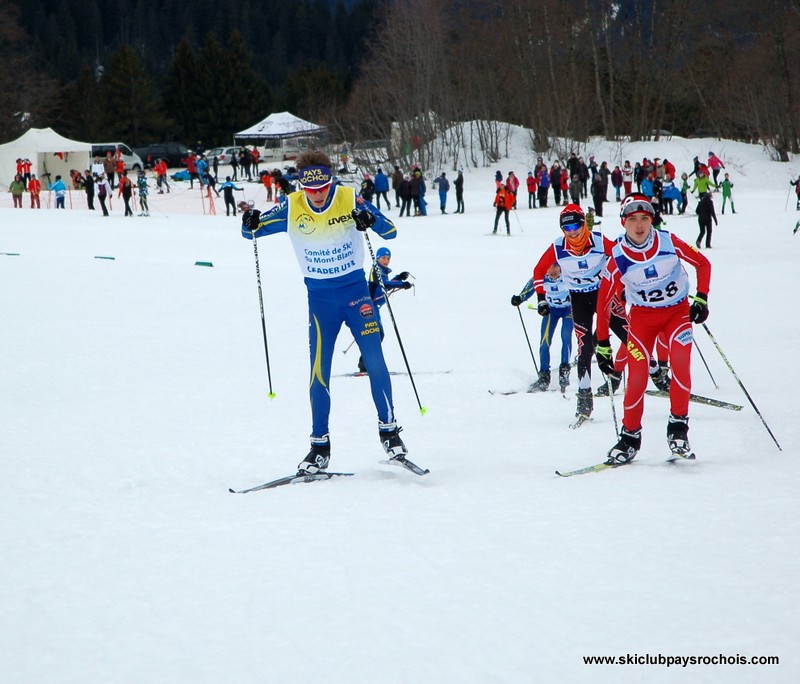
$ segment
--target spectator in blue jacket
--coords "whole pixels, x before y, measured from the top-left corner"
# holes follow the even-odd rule
[[[65,199],[67,191],[67,188],[60,175],[57,175],[54,183],[50,187],[50,191],[54,192],[56,200],[55,204],[55,208],[65,209]]]
[[[374,191],[376,200],[375,203],[377,209],[381,210],[381,197],[384,198],[386,205],[386,210],[390,210],[391,206],[388,196],[388,192],[390,185],[389,178],[382,170],[382,168],[378,168],[374,180]]]
[[[450,186],[449,180],[446,177],[446,173],[442,172],[440,177],[436,178],[432,184],[438,186],[441,213],[446,214],[447,193],[449,192]]]

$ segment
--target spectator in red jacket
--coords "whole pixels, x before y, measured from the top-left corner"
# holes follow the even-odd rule
[[[527,175],[527,180],[526,180],[528,195],[528,203],[529,209],[536,208],[536,200],[537,184],[537,180],[533,173],[534,172],[529,171]]]

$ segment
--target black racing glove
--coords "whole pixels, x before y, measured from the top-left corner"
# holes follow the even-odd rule
[[[595,354],[599,369],[606,375],[614,372],[613,352],[608,339],[598,340],[595,349]]]
[[[709,313],[707,301],[708,297],[707,293],[697,292],[690,307],[690,320],[694,323],[702,324],[707,320]]]
[[[514,294],[511,298],[511,305],[516,307],[520,306],[523,302],[522,298],[518,295]]]
[[[403,281],[407,280],[410,275],[410,273],[406,271],[404,271],[397,275],[395,279],[398,280]]]
[[[356,224],[356,228],[360,231],[365,231],[369,228],[374,225],[376,221],[375,216],[366,210],[362,210],[354,209],[351,214]]]
[[[545,299],[545,295],[541,294],[537,294],[538,303],[537,306],[537,311],[540,316],[544,317],[549,315],[550,311],[550,306]]]
[[[403,290],[411,289],[413,286],[413,284],[408,282],[404,282],[400,287],[400,289],[405,289]]]
[[[248,211],[248,215],[246,218],[246,224],[249,230],[253,232],[258,230],[261,212],[256,209],[252,209]]]

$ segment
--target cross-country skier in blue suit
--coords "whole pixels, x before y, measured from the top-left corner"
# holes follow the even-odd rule
[[[328,467],[330,456],[329,422],[331,366],[335,343],[342,324],[346,324],[355,337],[368,372],[372,395],[378,417],[379,436],[384,449],[391,459],[403,460],[407,450],[399,435],[400,429],[395,420],[390,376],[382,352],[378,312],[371,298],[363,267],[365,242],[359,232],[371,229],[386,240],[396,238],[396,226],[376,208],[356,195],[355,189],[333,183],[331,159],[320,150],[303,153],[296,161],[300,190],[290,193],[285,202],[263,214],[251,209],[243,217],[242,236],[251,239],[288,231],[307,287],[309,312],[310,380],[310,397],[312,412],[311,450],[298,467],[298,474],[314,474]]]

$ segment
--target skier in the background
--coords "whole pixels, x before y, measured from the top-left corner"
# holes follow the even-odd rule
[[[800,176],[798,176],[798,179],[794,181],[790,181],[790,184],[794,186],[796,194],[797,200],[796,209],[800,212]]]
[[[144,170],[139,169],[137,173],[137,187],[139,198],[141,211],[138,216],[149,217],[148,193],[148,185]]]
[[[231,211],[234,217],[236,215],[236,206],[233,195],[234,191],[244,192],[244,190],[233,183],[230,176],[226,176],[225,182],[220,185],[220,190],[222,190],[226,209],[226,216],[230,215]]]
[[[688,413],[691,382],[690,362],[693,337],[691,323],[703,323],[708,315],[707,301],[712,268],[708,259],[671,233],[653,229],[654,210],[646,196],[632,193],[623,200],[620,214],[625,233],[616,240],[601,283],[598,297],[597,360],[600,371],[609,372],[612,366],[610,345],[608,340],[610,303],[624,292],[625,301],[630,306],[628,340],[628,381],[624,401],[624,413],[619,440],[609,452],[607,462],[611,464],[627,463],[635,457],[641,447],[641,435],[644,400],[654,346],[658,335],[668,340],[672,377],[669,390],[671,414],[667,426],[667,439],[673,457],[693,458],[688,441]],[[697,271],[697,293],[690,307],[688,299],[689,280],[681,262],[690,263]]]
[[[598,231],[593,232],[588,229],[583,210],[577,205],[569,204],[560,213],[559,222],[563,237],[556,239],[545,251],[533,269],[533,282],[537,295],[539,315],[548,316],[551,307],[546,300],[545,277],[553,263],[558,262],[570,292],[573,320],[578,346],[578,384],[576,417],[581,421],[589,418],[593,409],[593,397],[591,385],[591,366],[594,349],[593,334],[593,322],[597,307],[597,297],[601,273],[615,244]],[[612,324],[615,332],[625,346],[627,340],[624,319],[615,316]]]
[[[463,169],[459,169],[458,174],[454,182],[455,191],[457,206],[455,213],[464,214],[464,207],[463,192],[464,184]]]
[[[433,185],[438,187],[440,203],[440,209],[442,214],[446,214],[447,195],[449,191],[450,187],[449,181],[446,177],[446,173],[442,172],[440,177],[434,179],[432,185]]]
[[[714,185],[718,187],[718,177],[721,169],[724,169],[725,167],[724,163],[715,155],[713,151],[709,151],[708,158],[707,167],[712,171]]]
[[[380,327],[380,338],[382,343],[385,334],[380,317],[380,309],[386,302],[386,295],[396,290],[403,289],[409,289],[414,286],[407,281],[410,274],[406,271],[399,273],[395,278],[390,278],[391,270],[389,266],[392,257],[391,252],[387,247],[381,247],[375,253],[383,287],[381,287],[376,276],[375,267],[371,268],[368,279],[370,295],[376,307],[376,313]],[[368,372],[362,356],[358,362],[358,371],[363,374]]]
[[[700,199],[695,210],[697,215],[699,230],[699,234],[696,243],[696,247],[700,250],[702,241],[705,237],[705,247],[711,249],[712,225],[712,221],[716,224],[718,223],[711,193],[705,193]]]
[[[298,474],[313,474],[326,469],[330,459],[329,421],[331,364],[337,336],[343,323],[350,329],[363,356],[378,417],[378,431],[383,448],[391,459],[403,464],[407,451],[394,415],[391,380],[382,351],[377,310],[372,301],[363,269],[364,243],[360,231],[371,229],[386,240],[396,238],[396,226],[370,204],[357,196],[353,188],[333,184],[331,159],[322,150],[302,153],[297,160],[300,190],[290,193],[285,201],[263,214],[252,208],[243,215],[242,235],[249,240],[282,232],[289,233],[308,291],[309,321],[309,341],[311,372],[309,391],[312,413],[311,450],[298,466]]]
[[[720,184],[722,191],[723,200],[722,204],[721,213],[724,214],[725,210],[726,202],[730,202],[732,213],[736,213],[732,196],[732,189],[734,185],[730,178],[729,174],[725,172],[724,179]]]
[[[570,294],[569,288],[562,277],[561,269],[558,263],[553,263],[547,271],[544,280],[545,299],[549,309],[547,314],[542,318],[539,350],[540,362],[539,378],[529,388],[528,392],[547,391],[551,380],[550,361],[550,349],[556,327],[561,321],[561,362],[559,366],[559,383],[562,393],[569,384],[570,364],[574,326],[571,313]],[[535,293],[533,281],[529,279],[519,294],[511,296],[511,305],[518,307]]]

